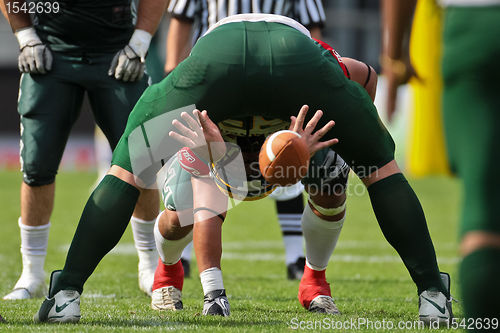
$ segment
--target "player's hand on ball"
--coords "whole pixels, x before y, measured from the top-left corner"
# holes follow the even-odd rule
[[[108,71],[108,76],[114,76],[117,80],[121,80],[125,82],[132,82],[140,80],[144,76],[145,62],[145,58],[140,56],[129,44],[121,50],[117,52],[112,61],[110,67]]]
[[[44,74],[52,68],[53,57],[51,52],[47,45],[43,44],[33,27],[28,27],[28,28],[17,30],[15,34],[18,40],[20,47],[20,53],[18,59],[18,67],[20,72],[34,74]]]
[[[325,141],[318,141],[334,127],[335,123],[332,119],[325,125],[316,131],[314,131],[323,114],[322,110],[317,110],[313,117],[309,120],[304,129],[304,123],[309,107],[305,104],[300,110],[297,117],[293,116],[291,118],[291,124],[288,130],[294,131],[300,134],[306,143],[308,147],[311,156],[317,151],[335,144],[340,141],[336,138]]]
[[[198,156],[206,161],[217,161],[224,156],[226,149],[224,141],[220,132],[217,126],[209,117],[206,110],[201,112],[198,110],[194,110],[191,116],[188,112],[181,112],[182,122],[176,119],[172,121],[172,123],[178,131],[170,131],[168,135],[182,144],[192,149]]]

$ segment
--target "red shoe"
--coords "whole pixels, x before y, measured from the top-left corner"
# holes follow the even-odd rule
[[[182,298],[182,291],[184,276],[184,272],[182,264],[180,260],[175,265],[165,265],[160,259],[155,273],[153,287],[151,307],[155,310],[170,310],[175,311],[183,309]]]
[[[309,268],[306,263],[303,276],[300,283],[298,297],[301,304],[309,311],[333,314],[340,314],[331,296],[330,285],[327,283],[325,275],[326,270],[318,271]]]

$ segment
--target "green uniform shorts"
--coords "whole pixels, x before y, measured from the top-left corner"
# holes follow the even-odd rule
[[[500,156],[497,151],[500,140],[500,100],[498,96],[500,89],[500,67],[497,62],[500,57],[500,44],[498,40],[500,33],[500,5],[491,7],[447,7],[444,24],[443,73],[444,84],[443,105],[445,132],[450,163],[463,181],[464,189],[460,229],[462,235],[467,232],[476,230],[500,233],[500,225],[497,208],[500,201],[500,178],[495,175],[500,163]]]
[[[80,56],[74,56],[53,52],[54,57],[52,70],[46,74],[40,75],[22,74],[19,93],[18,111],[21,118],[21,166],[26,184],[36,186],[49,184],[54,181],[70,131],[79,114],[85,92],[87,92],[96,122],[105,134],[114,149],[125,128],[128,116],[133,107],[147,86],[147,78],[143,77],[142,81],[131,83],[125,83],[108,76],[107,72],[114,54],[108,54]]]
[[[214,122],[259,115],[270,119],[277,118],[287,121],[305,104],[310,105],[309,119],[317,108],[325,111],[318,128],[333,119],[336,123],[335,128],[326,135],[325,140],[336,137],[341,141],[334,148],[360,177],[364,177],[376,168],[383,166],[394,158],[394,142],[379,118],[376,109],[366,91],[358,84],[347,79],[337,61],[317,43],[293,28],[279,23],[255,22],[238,22],[222,25],[199,40],[188,57],[164,80],[146,90],[131,114],[124,134],[114,153],[112,163],[120,166],[140,177],[147,184],[161,167],[181,146],[168,137],[168,133],[172,128],[171,121],[179,116],[181,111],[191,111],[195,107],[201,110],[206,109]]]

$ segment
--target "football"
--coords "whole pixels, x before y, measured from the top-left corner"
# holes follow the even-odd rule
[[[270,135],[265,141],[261,148],[259,155],[259,164],[260,170],[264,178],[270,183],[276,185],[285,186],[292,185],[296,183],[306,176],[308,169],[310,156],[308,148],[303,138],[296,132],[288,130],[281,130]]]

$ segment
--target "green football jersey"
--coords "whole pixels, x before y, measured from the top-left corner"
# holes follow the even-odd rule
[[[50,7],[51,9],[35,15],[34,20],[36,30],[43,42],[47,43],[53,51],[79,54],[106,53],[115,52],[124,47],[130,38],[134,28],[131,6],[131,0],[52,0],[60,5]]]

